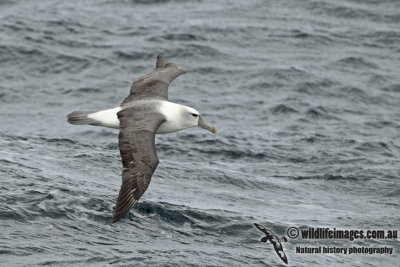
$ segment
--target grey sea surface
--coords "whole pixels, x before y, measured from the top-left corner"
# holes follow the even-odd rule
[[[373,229],[398,230],[400,223],[400,2],[396,0],[374,1],[347,0],[225,1],[161,1],[108,0],[68,1],[53,0],[23,1],[10,0],[0,2],[0,266],[48,265],[53,266],[269,266],[287,266],[279,258],[270,243],[260,243],[261,233],[252,225],[255,221],[282,237],[289,227],[367,230]],[[117,130],[88,126],[75,127],[66,123],[66,114],[76,110],[99,110],[118,106],[127,95],[134,79],[153,70],[158,53],[184,66],[188,73],[171,83],[169,100],[196,108],[208,122],[218,128],[217,136],[198,128],[156,137],[156,147],[160,163],[145,194],[127,217],[112,225],[111,218],[121,183],[121,166]],[[282,243],[290,266],[399,266],[400,239],[307,240],[300,237]],[[296,247],[394,248],[393,254],[305,254],[297,253]]]

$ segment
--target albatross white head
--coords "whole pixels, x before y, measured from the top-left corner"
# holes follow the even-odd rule
[[[160,111],[165,115],[166,121],[158,128],[157,132],[158,134],[163,133],[168,133],[178,131],[180,130],[197,126],[201,127],[215,134],[217,132],[216,128],[210,125],[206,122],[203,119],[200,115],[198,111],[190,107],[182,105],[169,102],[164,102]]]
[[[206,122],[203,119],[200,115],[198,111],[194,109],[189,107],[185,107],[186,109],[182,111],[183,114],[181,115],[185,116],[185,117],[184,121],[191,126],[186,127],[186,128],[198,126],[203,128],[215,134],[216,134],[217,129]]]

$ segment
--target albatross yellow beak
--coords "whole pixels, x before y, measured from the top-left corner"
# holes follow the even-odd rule
[[[216,134],[217,130],[216,128],[210,125],[203,120],[201,116],[199,116],[198,122],[198,126],[199,126],[215,134]]]

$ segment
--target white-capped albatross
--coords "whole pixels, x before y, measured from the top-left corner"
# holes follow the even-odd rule
[[[112,222],[116,222],[129,212],[148,188],[152,176],[159,162],[155,148],[155,134],[168,133],[192,127],[199,126],[215,134],[217,129],[211,126],[204,121],[197,110],[190,107],[174,103],[168,101],[168,85],[176,78],[186,72],[182,67],[159,55],[158,54],[155,70],[134,81],[131,87],[129,96],[125,99],[119,107],[98,111],[75,111],[67,115],[69,123],[76,125],[92,125],[120,129],[119,138],[119,147],[123,165],[122,176],[122,184],[113,215]]]

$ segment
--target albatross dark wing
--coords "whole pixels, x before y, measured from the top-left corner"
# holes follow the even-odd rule
[[[180,66],[159,55],[158,55],[157,59],[156,68],[153,72],[145,75],[134,81],[131,87],[130,94],[122,103],[121,106],[129,105],[130,102],[134,100],[151,99],[168,100],[168,87],[171,82],[176,78],[182,74],[187,72]]]
[[[117,114],[120,121],[119,148],[122,160],[123,169],[122,174],[122,184],[112,220],[113,223],[121,219],[137,202],[149,186],[152,176],[159,162],[155,148],[155,133],[158,128],[165,120],[161,114],[157,113],[148,113],[133,107],[122,110]]]

